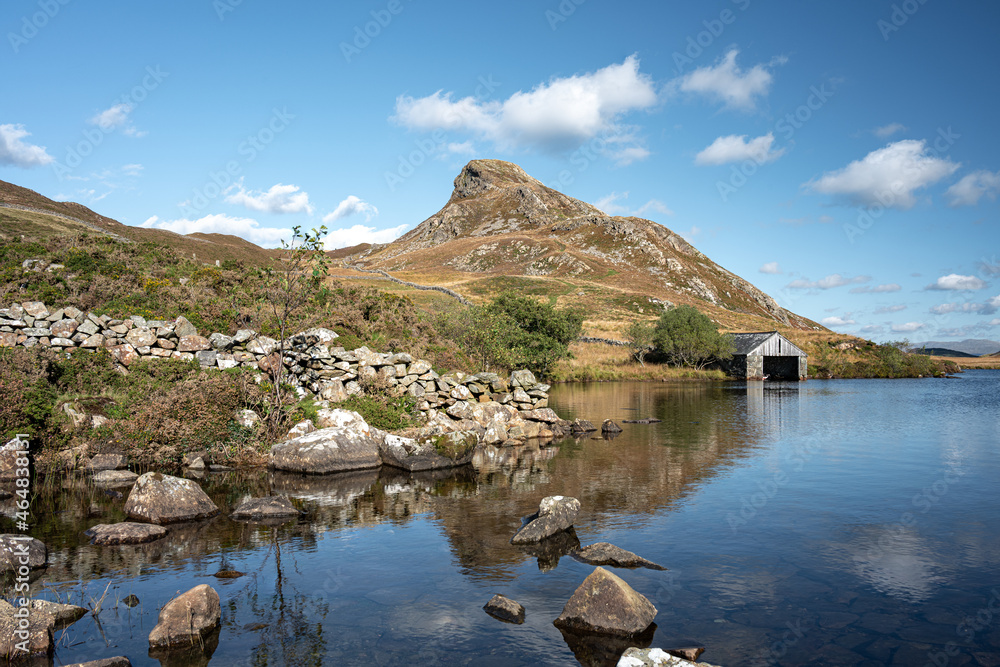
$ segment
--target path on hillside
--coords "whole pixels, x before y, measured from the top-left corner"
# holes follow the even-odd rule
[[[47,210],[38,208],[5,203],[0,203],[0,208],[3,208],[45,215],[70,221],[84,226],[94,231],[126,243],[132,243],[133,240],[119,235],[113,232],[108,231],[93,223],[81,219]]]

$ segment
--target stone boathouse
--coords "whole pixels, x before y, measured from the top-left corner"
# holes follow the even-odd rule
[[[725,371],[733,376],[750,380],[805,380],[807,375],[807,354],[777,331],[770,332],[742,333],[732,334],[736,348],[733,358],[724,364]]]

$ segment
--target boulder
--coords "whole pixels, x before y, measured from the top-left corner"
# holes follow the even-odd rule
[[[320,393],[320,398],[333,403],[338,403],[347,400],[348,394],[342,381],[338,379],[334,379],[323,384]]]
[[[583,548],[574,553],[573,557],[580,561],[591,565],[600,566],[608,565],[613,567],[630,568],[636,568],[643,567],[655,570],[665,570],[668,569],[633,553],[606,542],[599,542]]]
[[[53,336],[64,338],[71,338],[76,332],[79,326],[75,319],[64,319],[52,324],[50,328]]]
[[[260,498],[251,498],[243,501],[230,516],[233,520],[254,520],[297,517],[301,514],[286,496],[269,496]]]
[[[311,419],[307,419],[294,425],[285,436],[285,440],[290,440],[316,431],[317,429],[315,425]]]
[[[112,524],[98,524],[86,530],[84,534],[91,538],[92,544],[105,546],[109,545],[132,544],[139,544],[154,541],[165,536],[168,531],[161,526],[147,523],[127,522]]]
[[[601,567],[597,567],[575,591],[554,623],[558,627],[578,631],[624,636],[636,635],[647,629],[655,618],[657,610],[649,600],[634,590],[623,580]]]
[[[235,418],[238,424],[245,428],[253,428],[260,420],[260,416],[255,411],[248,409],[244,409],[237,411]]]
[[[312,474],[322,474],[379,467],[381,463],[379,456],[379,444],[384,436],[381,432],[370,427],[358,413],[339,409],[323,409],[318,412],[318,424],[321,429],[274,445],[271,450],[271,467],[280,470]]]
[[[212,333],[208,338],[210,344],[213,349],[220,351],[226,351],[232,348],[235,342],[232,337],[219,333]]]
[[[55,625],[55,617],[45,611],[29,608],[27,629],[21,626],[21,619],[15,615],[19,610],[5,600],[0,599],[0,657],[14,661],[35,656],[48,655],[53,649],[53,629]],[[27,653],[21,650],[18,646],[27,647]]]
[[[622,432],[622,428],[612,420],[606,419],[602,424],[601,429],[602,433],[611,434],[616,434]]]
[[[518,624],[523,624],[525,619],[525,611],[523,606],[517,602],[500,594],[495,594],[487,603],[483,608],[489,614],[495,618],[509,623]]]
[[[135,347],[152,346],[156,344],[157,340],[156,333],[145,327],[138,327],[130,330],[126,335],[126,341]]]
[[[125,513],[129,518],[150,523],[163,524],[207,518],[220,513],[218,508],[195,481],[152,472],[143,475],[137,479],[129,495],[124,508]]]
[[[578,418],[572,422],[570,429],[572,433],[577,434],[592,432],[597,430],[590,421]]]
[[[278,349],[278,342],[274,339],[264,336],[259,336],[247,342],[245,346],[247,351],[256,355],[269,355],[273,352]]]
[[[123,470],[128,468],[128,460],[127,456],[120,454],[96,454],[90,461],[87,467],[93,471],[104,471]]]
[[[1,534],[0,539],[0,572],[11,570],[16,570],[21,566],[26,565],[31,569],[45,567],[47,560],[47,547],[40,541],[25,535],[11,534]]]
[[[413,472],[451,468],[465,465],[471,462],[479,440],[475,433],[466,431],[430,436],[423,436],[420,440],[392,435],[386,435],[379,446],[379,454],[383,464]]]
[[[109,347],[108,349],[114,358],[121,364],[126,367],[139,360],[139,355],[135,349],[131,344],[126,343]]]
[[[202,584],[171,600],[160,611],[157,624],[149,634],[149,644],[151,648],[164,647],[182,647],[196,645],[220,625],[221,619],[221,610],[219,594],[207,584]]]
[[[528,420],[546,423],[555,423],[560,421],[560,419],[556,413],[550,408],[539,408],[541,409],[523,410],[519,413],[522,418]]]
[[[559,496],[550,496],[542,499],[537,512],[524,518],[522,527],[516,533],[511,540],[511,544],[526,544],[538,542],[559,532],[571,528],[580,508],[580,502],[576,498]]]
[[[87,609],[75,605],[58,603],[39,599],[35,599],[31,601],[31,609],[43,612],[49,614],[54,618],[56,629],[60,629],[69,625],[80,619],[87,613]]]
[[[692,660],[688,660],[664,650],[657,648],[647,648],[629,647],[622,655],[618,662],[616,667],[713,667],[704,663],[697,663]]]
[[[526,388],[524,389],[532,388],[538,384],[537,380],[529,370],[518,370],[512,372],[510,378],[510,385],[516,387]]]

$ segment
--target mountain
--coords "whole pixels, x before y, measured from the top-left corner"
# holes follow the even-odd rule
[[[925,354],[931,356],[936,356],[954,358],[977,358],[977,356],[956,350],[947,348],[933,347],[920,347],[918,348],[911,348],[910,351],[919,354]]]
[[[923,347],[932,348],[944,348],[975,356],[991,355],[1000,351],[1000,342],[984,339],[967,339],[960,342],[950,341],[931,341],[913,344],[913,348],[918,350]]]
[[[99,214],[78,203],[54,201],[32,190],[0,180],[0,242],[10,235],[31,231],[42,235],[59,234],[100,233],[122,241],[149,242],[166,246],[194,256],[206,263],[218,261],[237,260],[256,265],[268,264],[276,255],[276,251],[261,248],[250,242],[234,235],[196,233],[182,235],[166,230],[127,226],[115,220]]]
[[[780,307],[774,299],[740,277],[718,265],[670,229],[652,221],[634,217],[609,216],[596,207],[549,188],[514,164],[497,160],[474,160],[465,166],[455,180],[452,195],[443,208],[393,243],[376,245],[349,258],[357,266],[388,271],[407,280],[450,288],[466,296],[486,298],[505,288],[513,288],[571,305],[583,305],[593,319],[621,320],[637,312],[656,313],[665,302],[696,305],[726,328],[772,329],[779,328],[822,330],[817,324]]]

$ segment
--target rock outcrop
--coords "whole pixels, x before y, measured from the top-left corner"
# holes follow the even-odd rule
[[[626,582],[605,569],[598,567],[584,581],[574,593],[555,622],[556,626],[573,630],[623,636],[635,635],[644,631],[654,621],[657,611],[650,601],[630,587]]]
[[[55,617],[46,611],[24,607],[16,608],[5,600],[0,599],[0,656],[14,664],[34,656],[45,656],[53,651],[53,630],[55,626]],[[23,609],[27,609],[27,627],[21,624]]]
[[[195,481],[152,472],[144,474],[137,479],[125,503],[124,511],[129,518],[144,522],[164,524],[208,518],[219,514],[219,509]]]
[[[321,474],[380,467],[379,445],[384,433],[369,426],[357,412],[343,410],[323,410],[320,414],[320,422],[323,428],[275,445],[271,448],[270,465],[275,469],[308,474]]]

